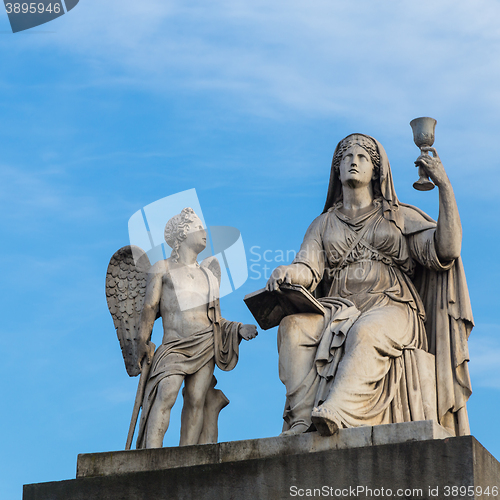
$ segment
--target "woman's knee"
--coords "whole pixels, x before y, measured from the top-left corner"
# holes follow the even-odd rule
[[[407,312],[399,308],[391,307],[386,307],[371,311],[359,318],[350,329],[347,336],[346,343],[360,345],[373,346],[377,345],[386,347],[403,345],[409,330],[408,325]]]
[[[301,345],[306,345],[317,342],[320,338],[323,328],[323,317],[318,314],[307,314],[295,314],[286,316],[280,323],[278,331],[278,344],[279,346],[285,343],[290,346]]]
[[[355,323],[351,328],[348,333],[346,340],[346,347],[351,346],[358,345],[356,346],[364,345],[368,347],[375,344],[374,334],[374,330],[373,326],[369,323],[364,322],[362,323]]]

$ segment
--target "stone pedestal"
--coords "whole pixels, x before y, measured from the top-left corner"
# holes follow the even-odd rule
[[[164,500],[168,499],[197,500],[245,500],[307,498],[348,498],[465,499],[478,498],[491,500],[500,498],[500,463],[471,436],[455,438],[431,421],[341,430],[336,436],[326,438],[314,433],[292,436],[195,446],[79,455],[76,480],[25,485],[23,500]]]

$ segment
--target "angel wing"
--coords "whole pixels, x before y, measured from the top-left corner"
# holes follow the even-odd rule
[[[210,256],[202,261],[201,266],[206,268],[210,270],[215,277],[216,277],[218,281],[220,287],[221,279],[221,269],[220,264],[218,260],[215,256]]]
[[[147,255],[140,247],[129,245],[120,249],[113,255],[107,268],[106,283],[106,295],[108,307],[113,319],[125,363],[126,370],[129,376],[136,376],[140,373],[140,369],[137,358],[137,344],[136,340],[146,291],[147,275],[151,265]]]

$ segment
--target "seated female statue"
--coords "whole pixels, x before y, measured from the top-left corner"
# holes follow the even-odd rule
[[[327,199],[323,213],[313,221],[306,233],[300,250],[292,264],[276,268],[267,284],[268,290],[278,290],[282,283],[300,284],[315,294],[326,309],[326,314],[296,314],[285,317],[279,325],[278,340],[280,378],[287,389],[283,431],[286,435],[317,429],[322,435],[331,435],[340,428],[433,419],[456,435],[469,434],[466,402],[471,393],[467,364],[468,358],[467,339],[473,324],[469,298],[460,256],[462,230],[454,194],[448,177],[434,148],[423,148],[424,152],[417,160],[439,189],[439,217],[437,223],[419,209],[399,202],[395,193],[390,166],[384,149],[374,138],[360,134],[353,134],[341,140],[334,153]]]

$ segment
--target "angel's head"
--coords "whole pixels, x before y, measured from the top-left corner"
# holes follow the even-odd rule
[[[202,251],[206,246],[206,233],[202,222],[198,217],[192,208],[187,207],[182,210],[180,214],[176,215],[169,220],[165,227],[164,234],[165,240],[172,249],[171,259],[177,263],[179,256],[179,249],[182,243],[190,245],[198,253]]]

